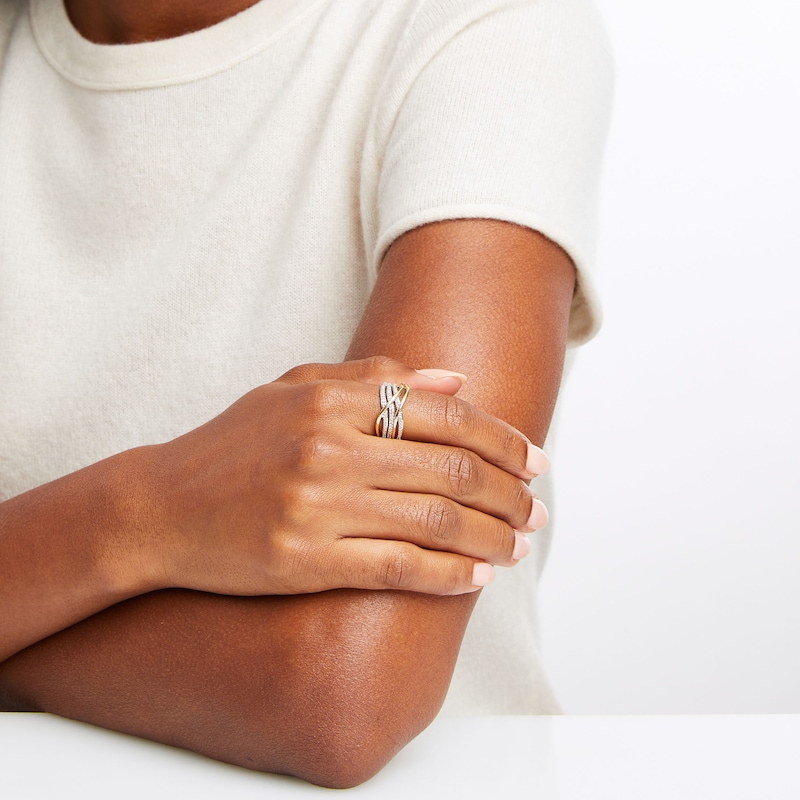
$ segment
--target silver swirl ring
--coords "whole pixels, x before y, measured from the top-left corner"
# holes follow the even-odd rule
[[[376,436],[393,439],[401,439],[404,425],[402,409],[410,390],[408,385],[404,384],[397,385],[392,383],[384,382],[380,388],[381,410],[376,420],[375,427]]]

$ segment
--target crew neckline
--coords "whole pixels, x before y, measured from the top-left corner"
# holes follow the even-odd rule
[[[168,39],[130,44],[97,44],[83,37],[74,27],[66,11],[63,0],[30,0],[30,21],[35,40],[44,57],[64,78],[82,87],[100,90],[130,90],[160,87],[189,82],[218,73],[262,51],[282,37],[327,0],[262,0],[235,15],[205,29]]]

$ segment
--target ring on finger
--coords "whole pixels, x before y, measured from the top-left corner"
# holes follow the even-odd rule
[[[408,385],[404,384],[397,385],[392,383],[384,382],[380,388],[380,395],[381,409],[375,422],[375,433],[377,437],[396,439],[402,438],[404,424],[402,410],[410,390]]]

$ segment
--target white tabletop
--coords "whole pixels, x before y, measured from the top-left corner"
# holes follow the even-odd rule
[[[439,719],[372,780],[339,796],[388,800],[396,798],[459,800],[500,797],[551,800],[800,800],[800,715],[779,716],[655,717],[480,717]],[[4,800],[80,798],[171,800],[178,798],[318,798],[332,792],[290,778],[253,773],[175,749],[44,714],[5,714],[0,714],[0,795]]]

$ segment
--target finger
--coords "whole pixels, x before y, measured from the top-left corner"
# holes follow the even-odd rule
[[[511,426],[459,398],[443,394],[416,390],[409,392],[402,410],[404,421],[403,439],[460,447],[472,451],[485,460],[526,481],[547,469],[547,458],[541,450],[530,443],[524,435]],[[352,387],[348,400],[342,394],[342,402],[351,402],[351,422],[364,434],[374,434],[375,419],[381,408],[379,393],[367,386]]]
[[[330,527],[329,532],[337,538],[380,539],[412,543],[422,548],[458,554],[502,566],[512,566],[529,553],[530,547],[525,534],[527,529],[515,529],[507,522],[494,516],[462,505],[445,497],[431,494],[373,490],[353,497],[350,501],[350,509],[357,508],[357,513],[345,513]]]
[[[405,541],[427,549],[450,552],[502,566],[512,566],[516,563],[517,533],[508,523],[493,516],[459,504],[447,498],[436,495],[389,492],[377,490],[368,496],[369,512],[356,526],[358,537]]]
[[[361,472],[361,482],[374,488],[393,492],[434,494],[451,499],[462,505],[501,519],[517,530],[532,531],[541,526],[538,506],[534,506],[535,496],[525,481],[486,461],[472,451],[461,447],[434,445],[422,442],[390,440],[374,437],[363,442],[362,458],[353,466]]]
[[[330,532],[339,538],[378,539],[406,542],[424,548],[466,556],[503,566],[513,566],[519,558],[520,536],[508,523],[493,516],[461,505],[449,499],[437,495],[404,493],[376,490],[359,496],[357,516],[351,514],[332,526]]]
[[[379,385],[385,382],[400,384],[404,383],[412,388],[448,394],[455,394],[467,379],[465,375],[450,370],[436,369],[428,369],[416,370],[396,360],[381,356],[376,356],[371,358],[334,364],[315,363],[298,366],[284,374],[279,380],[288,383],[308,383],[321,380],[354,381]]]
[[[364,539],[343,539],[338,543],[329,567],[331,586],[375,590],[398,590],[440,595],[456,595],[477,591],[494,579],[494,571],[491,565],[466,557],[449,553],[429,551],[404,542]]]

